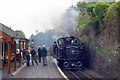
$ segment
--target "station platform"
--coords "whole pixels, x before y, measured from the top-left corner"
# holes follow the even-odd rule
[[[63,76],[62,76],[57,68],[57,67],[54,61],[51,56],[47,56],[47,66],[43,66],[42,62],[38,62],[40,63],[37,65],[36,64],[33,66],[31,65],[27,67],[26,64],[24,68],[22,68],[18,73],[17,71],[17,75],[16,73],[12,78],[15,78],[13,79],[18,78],[16,79],[21,78],[55,78],[64,79]]]

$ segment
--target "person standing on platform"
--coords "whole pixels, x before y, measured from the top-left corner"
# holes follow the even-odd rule
[[[30,55],[29,48],[26,48],[26,49],[25,53],[27,62],[27,66],[30,66]]]
[[[26,53],[25,55],[27,47],[26,49],[23,49],[23,64],[26,63]]]
[[[32,63],[33,66],[34,64],[34,60],[35,62],[38,66],[38,63],[36,59],[36,52],[33,46],[30,51],[31,55]]]
[[[53,57],[56,58],[57,54],[57,44],[58,43],[54,42],[53,47],[53,52],[54,50]]]
[[[41,50],[41,54],[43,62],[43,66],[47,66],[47,57],[46,59],[47,55],[47,50],[45,46],[46,45],[43,45]]]
[[[41,61],[41,46],[39,46],[38,51],[38,57],[39,55],[38,59],[40,63]]]
[[[16,49],[16,61],[18,61],[18,67],[20,67],[20,49]]]

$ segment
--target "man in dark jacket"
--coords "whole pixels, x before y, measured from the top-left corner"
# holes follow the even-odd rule
[[[40,63],[41,61],[41,46],[40,45],[38,49],[38,53],[39,59],[38,57]]]
[[[32,61],[32,65],[34,65],[34,60],[35,62],[38,66],[38,63],[36,59],[36,52],[33,46],[31,50],[30,50]]]
[[[47,66],[47,58],[46,60],[47,54],[47,50],[45,46],[46,45],[43,45],[41,50],[41,54],[43,62],[43,66]]]
[[[54,42],[53,47],[54,54],[54,58],[56,58],[57,52],[57,44],[58,43]]]
[[[27,62],[27,66],[30,66],[30,55],[29,50],[30,49],[26,48],[25,53]]]

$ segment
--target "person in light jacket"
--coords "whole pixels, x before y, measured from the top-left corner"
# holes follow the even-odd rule
[[[43,66],[47,66],[47,57],[46,59],[47,55],[47,50],[45,46],[46,45],[43,45],[41,50],[41,54],[43,62]]]

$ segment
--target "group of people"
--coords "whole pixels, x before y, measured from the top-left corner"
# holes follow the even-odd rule
[[[30,50],[30,48],[26,48],[25,53],[26,57],[25,55],[26,59],[27,66],[30,66],[30,60],[32,61],[32,64],[33,66],[35,61],[36,65],[38,65],[38,61],[41,62],[41,58],[43,62],[43,66],[47,66],[47,57],[46,59],[47,55],[47,50],[44,44],[41,48],[40,45],[37,52],[34,48],[33,46]],[[36,54],[38,51],[38,55]],[[30,58],[30,54],[31,54],[31,58]]]

